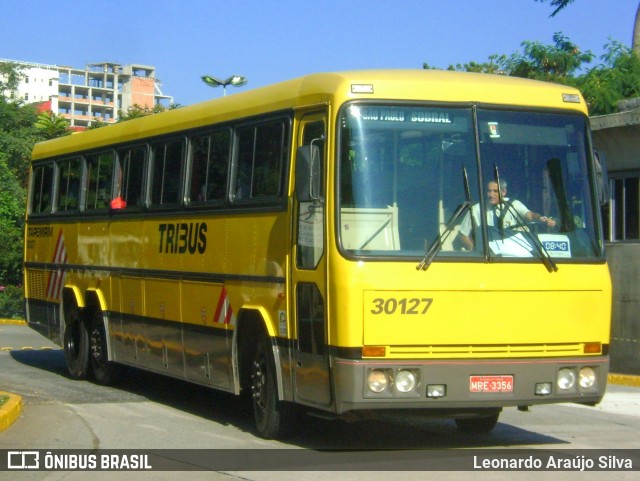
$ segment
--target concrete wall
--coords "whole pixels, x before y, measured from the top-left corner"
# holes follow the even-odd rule
[[[613,288],[612,324],[610,352],[611,372],[625,374],[640,374],[640,243],[612,243],[607,245],[607,256],[611,273]]]

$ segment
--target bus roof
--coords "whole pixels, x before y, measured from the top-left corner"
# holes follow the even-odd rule
[[[365,99],[475,103],[537,107],[575,110],[587,114],[586,105],[578,90],[567,86],[506,76],[435,70],[363,70],[332,73],[319,73],[176,109],[36,144],[33,153],[34,160],[104,147],[115,143],[130,142],[237,119],[246,118],[270,112],[284,111],[307,106],[333,103],[338,105],[348,100]],[[567,93],[571,101],[567,102]]]

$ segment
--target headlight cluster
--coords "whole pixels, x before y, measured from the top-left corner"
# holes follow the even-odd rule
[[[419,374],[419,370],[402,368],[398,369],[370,369],[367,376],[367,384],[368,388],[371,393],[394,393],[403,394],[416,393],[420,384]]]
[[[588,390],[592,388],[596,385],[597,377],[596,372],[592,367],[572,368],[567,367],[559,370],[558,372],[556,384],[560,392],[564,392],[577,389]]]

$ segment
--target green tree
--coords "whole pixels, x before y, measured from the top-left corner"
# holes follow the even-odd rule
[[[504,61],[505,69],[511,76],[563,83],[572,83],[570,80],[578,70],[590,63],[596,57],[590,51],[582,52],[577,46],[561,33],[557,32],[553,36],[554,45],[545,45],[539,42],[522,41],[523,52],[513,54]]]
[[[25,189],[27,182],[29,161],[34,143],[44,138],[35,126],[37,115],[35,107],[23,104],[17,95],[17,88],[22,75],[20,66],[9,63],[0,63],[0,283],[3,287],[0,297],[0,317],[14,317],[22,315],[22,266],[23,220],[25,208]]]
[[[474,61],[464,64],[450,65],[447,70],[498,74],[563,83],[571,83],[575,73],[593,60],[595,56],[590,52],[581,52],[579,48],[561,33],[555,33],[553,37],[554,44],[550,45],[545,45],[540,42],[525,41],[521,43],[522,51],[514,53],[508,56],[494,54],[489,56],[488,62],[479,63]],[[424,63],[422,68],[431,68],[428,64]]]
[[[640,58],[640,4],[639,2],[636,12],[633,31],[632,42],[632,49],[635,54]],[[542,3],[549,2],[552,7],[555,7],[555,9],[550,16],[553,17],[568,6],[574,2],[574,0],[535,0]]]
[[[96,119],[94,119],[87,128],[87,130],[93,130],[99,128],[105,127],[111,124],[102,120]]]
[[[619,103],[625,99],[640,97],[640,58],[628,47],[616,41],[611,41],[605,47],[606,51],[602,58],[602,63],[598,65],[576,79],[576,85],[582,92],[589,105],[591,114],[596,115],[608,114],[617,111]]]
[[[538,42],[522,42],[522,51],[509,55],[492,55],[486,63],[471,62],[448,67],[452,70],[457,70],[500,74],[554,82],[574,86],[581,90],[588,104],[591,115],[600,115],[615,112],[620,101],[629,98],[640,97],[640,59],[631,49],[616,41],[610,40],[605,47],[605,53],[601,58],[601,62],[595,66],[590,65],[595,57],[590,51],[583,52],[563,34],[557,33],[553,35],[554,44],[544,45]],[[425,63],[423,68],[431,68]]]
[[[569,5],[575,1],[573,0],[535,0],[538,2],[545,3],[548,1],[552,7],[555,7],[555,9],[551,14],[550,16],[553,17],[558,14],[558,13]]]
[[[17,89],[21,80],[25,75],[22,73],[23,67],[18,64],[10,62],[0,62],[0,96],[16,101],[17,95]]]
[[[51,111],[47,111],[39,114],[36,121],[35,126],[41,133],[44,139],[53,139],[71,134],[70,125],[68,121],[60,114],[56,114]]]
[[[8,167],[15,174],[22,184],[26,186],[29,162],[34,143],[43,139],[42,135],[35,127],[37,116],[36,108],[29,105],[22,105],[18,102],[12,101],[0,95],[0,151],[4,154]]]
[[[180,107],[180,104],[172,103],[168,108],[160,104],[156,104],[152,108],[143,106],[136,104],[128,108],[127,112],[120,110],[118,112],[118,122],[121,122],[143,117],[154,114],[164,112],[168,110],[172,110]]]
[[[25,206],[25,192],[16,176],[9,168],[4,154],[0,153],[0,284],[4,286],[8,284],[21,285],[22,259],[22,243],[23,221]]]
[[[499,55],[494,54],[489,56],[489,62],[478,63],[473,61],[463,64],[450,65],[447,70],[494,74],[504,74],[503,70],[507,59],[506,55]],[[427,63],[423,63],[423,69],[432,69]]]

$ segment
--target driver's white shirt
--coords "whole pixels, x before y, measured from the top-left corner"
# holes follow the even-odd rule
[[[517,200],[509,200],[509,198],[504,198],[509,204],[501,204],[493,206],[487,202],[486,218],[488,227],[498,227],[496,220],[503,214],[503,208],[508,210],[504,213],[503,222],[503,227],[508,227],[522,224],[525,217],[529,210],[523,203]],[[461,223],[460,234],[467,236],[470,235],[472,228],[470,216],[468,212]],[[475,204],[471,210],[476,227],[480,227],[480,204]]]

